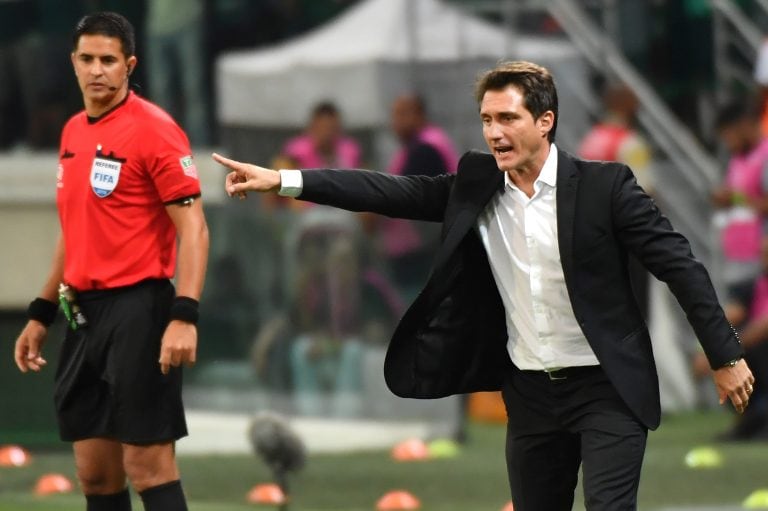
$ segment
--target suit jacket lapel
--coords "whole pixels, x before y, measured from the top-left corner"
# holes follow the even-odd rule
[[[571,278],[573,271],[573,246],[575,223],[576,200],[579,182],[579,174],[570,156],[562,150],[558,154],[557,187],[556,196],[558,237],[559,251],[566,284],[569,290],[573,289]]]
[[[448,229],[437,256],[434,267],[436,273],[441,269],[476,222],[481,212],[493,195],[501,189],[504,182],[503,173],[496,168],[494,163],[494,170],[479,186],[477,195],[472,197],[468,206],[459,210],[456,217]]]

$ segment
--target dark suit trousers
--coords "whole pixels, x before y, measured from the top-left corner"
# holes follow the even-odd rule
[[[582,466],[585,506],[588,511],[629,511],[637,508],[637,492],[648,429],[641,424],[624,403],[600,367],[580,368],[566,379],[552,381],[543,371],[522,371],[511,365],[502,391],[509,419],[506,452],[509,480],[515,511],[568,511],[572,509],[580,464]]]

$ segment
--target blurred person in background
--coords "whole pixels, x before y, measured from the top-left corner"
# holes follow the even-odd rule
[[[577,154],[584,159],[621,162],[629,166],[639,184],[646,193],[653,195],[653,181],[651,169],[652,159],[651,149],[641,133],[636,129],[636,125],[639,102],[635,94],[625,83],[613,83],[605,86],[602,96],[604,114],[599,122],[594,125],[581,142]]]
[[[718,135],[730,155],[727,171],[723,184],[712,193],[712,201],[716,211],[714,222],[721,230],[721,242],[724,259],[723,278],[730,295],[732,290],[744,283],[751,283],[759,272],[760,245],[765,229],[765,219],[768,211],[768,138],[762,133],[759,107],[749,100],[739,99],[726,104],[717,112],[716,125]]]
[[[768,381],[768,237],[763,237],[761,244],[761,275],[753,282],[747,282],[734,286],[724,310],[728,319],[739,332],[739,336],[745,351],[745,358],[753,372],[755,379],[753,394],[750,399],[751,404],[744,414],[737,417],[734,425],[726,432],[717,437],[722,440],[735,440],[768,439],[768,390],[766,386]],[[700,378],[709,375],[711,371],[703,353],[698,353],[694,360],[694,374]]]
[[[455,173],[458,162],[458,155],[448,135],[439,127],[429,122],[426,102],[422,97],[412,93],[406,93],[396,98],[391,107],[391,127],[401,146],[390,162],[387,171],[390,175],[403,176],[422,175],[435,176],[448,173]],[[413,297],[423,283],[425,277],[429,272],[433,255],[439,242],[439,229],[433,225],[400,219],[382,219],[380,229],[381,242],[384,256],[390,264],[394,280],[405,296]]]
[[[55,147],[62,127],[71,113],[78,108],[79,98],[77,88],[69,83],[70,70],[67,65],[67,52],[66,45],[72,26],[82,14],[82,2],[73,0],[68,2],[55,2],[51,0],[0,0],[0,148],[16,146],[37,149]]]
[[[706,353],[721,402],[729,399],[742,414],[748,405],[754,381],[735,332],[726,319],[705,267],[692,255],[689,242],[672,227],[624,164],[577,160],[554,145],[558,116],[557,90],[550,72],[533,62],[502,62],[478,78],[476,93],[484,137],[491,153],[469,152],[462,157],[456,175],[424,176],[395,176],[374,172],[271,170],[213,155],[215,160],[231,169],[224,186],[229,196],[248,191],[272,192],[346,209],[443,223],[443,232],[428,283],[398,325],[390,343],[384,368],[387,385],[397,396],[425,399],[470,392],[502,390],[508,416],[506,457],[511,495],[516,511],[571,511],[581,467],[586,509],[592,511],[636,510],[637,494],[648,430],[657,428],[661,419],[659,387],[650,337],[629,283],[626,253],[633,253],[677,298]]]
[[[357,236],[358,224],[354,215],[342,214],[326,208],[312,208],[299,221],[299,237],[296,248],[297,265],[294,277],[291,322],[296,326],[295,337],[290,343],[290,364],[297,409],[303,415],[317,416],[328,412],[324,402],[326,395],[332,398],[331,415],[358,416],[362,403],[362,344],[358,327],[358,308],[361,304],[358,255],[354,240]]]
[[[361,164],[361,150],[359,144],[352,138],[344,135],[341,115],[337,107],[332,102],[323,102],[316,105],[312,110],[305,133],[290,139],[286,142],[281,153],[295,166],[302,168],[359,168]]]
[[[193,146],[210,144],[206,63],[204,0],[149,0],[147,4],[146,31],[149,90],[152,100],[171,114],[184,128]]]
[[[292,321],[298,328],[290,349],[291,369],[298,410],[305,415],[319,415],[330,412],[332,416],[351,417],[359,416],[363,405],[363,357],[365,344],[380,345],[386,341],[386,332],[392,327],[400,310],[391,311],[386,288],[377,285],[387,282],[365,265],[359,232],[359,224],[355,215],[326,208],[314,208],[301,219],[303,225],[298,246],[299,258],[297,269]],[[330,405],[326,409],[326,397]]]
[[[108,11],[82,17],[74,29],[71,59],[85,108],[69,120],[62,131],[57,182],[57,201],[61,230],[49,275],[40,294],[28,307],[29,320],[16,342],[14,357],[21,372],[40,371],[46,364],[41,351],[60,302],[68,323],[55,378],[54,401],[61,439],[73,443],[77,474],[89,511],[127,511],[132,508],[126,477],[141,497],[147,511],[182,511],[187,509],[174,452],[175,441],[187,434],[181,391],[181,365],[196,361],[198,303],[204,280],[208,248],[208,234],[200,198],[200,185],[187,137],[169,115],[129,90],[129,79],[137,64],[133,26],[122,16]],[[169,280],[176,275],[176,288]]]
[[[272,165],[278,168],[346,168],[355,169],[361,167],[361,148],[356,140],[344,134],[342,116],[336,105],[327,101],[316,104],[312,110],[304,133],[287,140],[278,156],[273,160]],[[309,207],[278,197],[266,196],[265,203],[268,208],[276,206],[299,207]]]
[[[362,340],[358,331],[350,332],[349,321],[338,321],[339,294],[328,287],[332,276],[340,272],[356,271],[356,261],[345,261],[345,267],[336,266],[329,260],[332,240],[339,236],[354,237],[358,222],[355,216],[332,214],[280,196],[265,196],[262,202],[269,210],[276,208],[297,214],[284,217],[283,230],[298,232],[298,242],[280,244],[282,264],[290,267],[293,261],[297,266],[296,275],[288,277],[289,312],[270,319],[259,332],[252,350],[254,363],[260,378],[273,387],[283,387],[282,382],[293,389],[297,411],[304,415],[318,415],[329,412],[334,415],[356,416],[360,408]],[[342,113],[331,101],[321,101],[312,108],[304,132],[287,140],[272,164],[278,168],[360,168],[362,151],[357,141],[344,133]],[[318,225],[318,218],[325,218],[336,226],[335,234],[326,226]],[[344,307],[357,313],[357,306],[345,303]],[[342,301],[348,302],[349,295],[343,293]],[[286,383],[284,373],[291,374]]]
[[[763,133],[768,136],[768,39],[765,39],[759,48],[754,67],[754,78],[759,91],[761,118],[761,125]]]
[[[290,277],[289,305],[286,313],[274,317],[261,329],[253,347],[252,358],[261,379],[272,385],[280,383],[275,371],[289,371],[297,411],[304,415],[358,416],[362,408],[364,346],[379,346],[385,343],[389,332],[404,309],[401,298],[383,275],[369,260],[369,251],[360,235],[361,228],[358,215],[323,207],[308,209],[298,220],[289,250],[285,257]]]
[[[34,80],[27,69],[22,69],[23,65],[34,61],[26,50],[27,42],[32,35],[32,21],[36,18],[35,2],[31,0],[0,1],[0,149],[12,146],[20,140],[25,140],[28,120],[27,109],[30,105],[26,97],[32,89],[32,84],[26,82]]]
[[[53,148],[57,146],[61,130],[71,114],[81,108],[82,98],[76,84],[70,80],[71,74],[67,52],[72,28],[87,10],[88,0],[75,0],[64,2],[53,0],[37,0],[37,33],[36,38],[40,48],[38,56],[34,62],[35,70],[29,73],[35,76],[35,84],[32,90],[37,92],[35,109],[30,112],[29,141],[31,148]]]

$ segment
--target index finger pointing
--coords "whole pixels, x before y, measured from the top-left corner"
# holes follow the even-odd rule
[[[236,161],[222,156],[217,153],[212,153],[212,157],[214,160],[222,165],[234,170],[238,170],[242,163]]]

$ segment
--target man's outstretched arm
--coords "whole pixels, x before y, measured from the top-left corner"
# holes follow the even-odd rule
[[[743,349],[735,332],[725,317],[706,269],[693,255],[686,238],[674,230],[669,222],[659,211],[653,202],[637,184],[629,168],[624,166],[617,175],[614,188],[614,226],[620,239],[654,276],[667,284],[685,312],[709,360],[721,404],[728,398],[741,414],[747,406],[755,379],[743,358]]]
[[[352,211],[366,211],[393,217],[438,222],[442,221],[455,176],[441,175],[436,177],[416,176],[392,176],[378,172],[337,170],[278,171],[236,161],[214,154],[213,159],[231,170],[226,179],[226,191],[229,196],[243,196],[250,191],[276,193]]]

